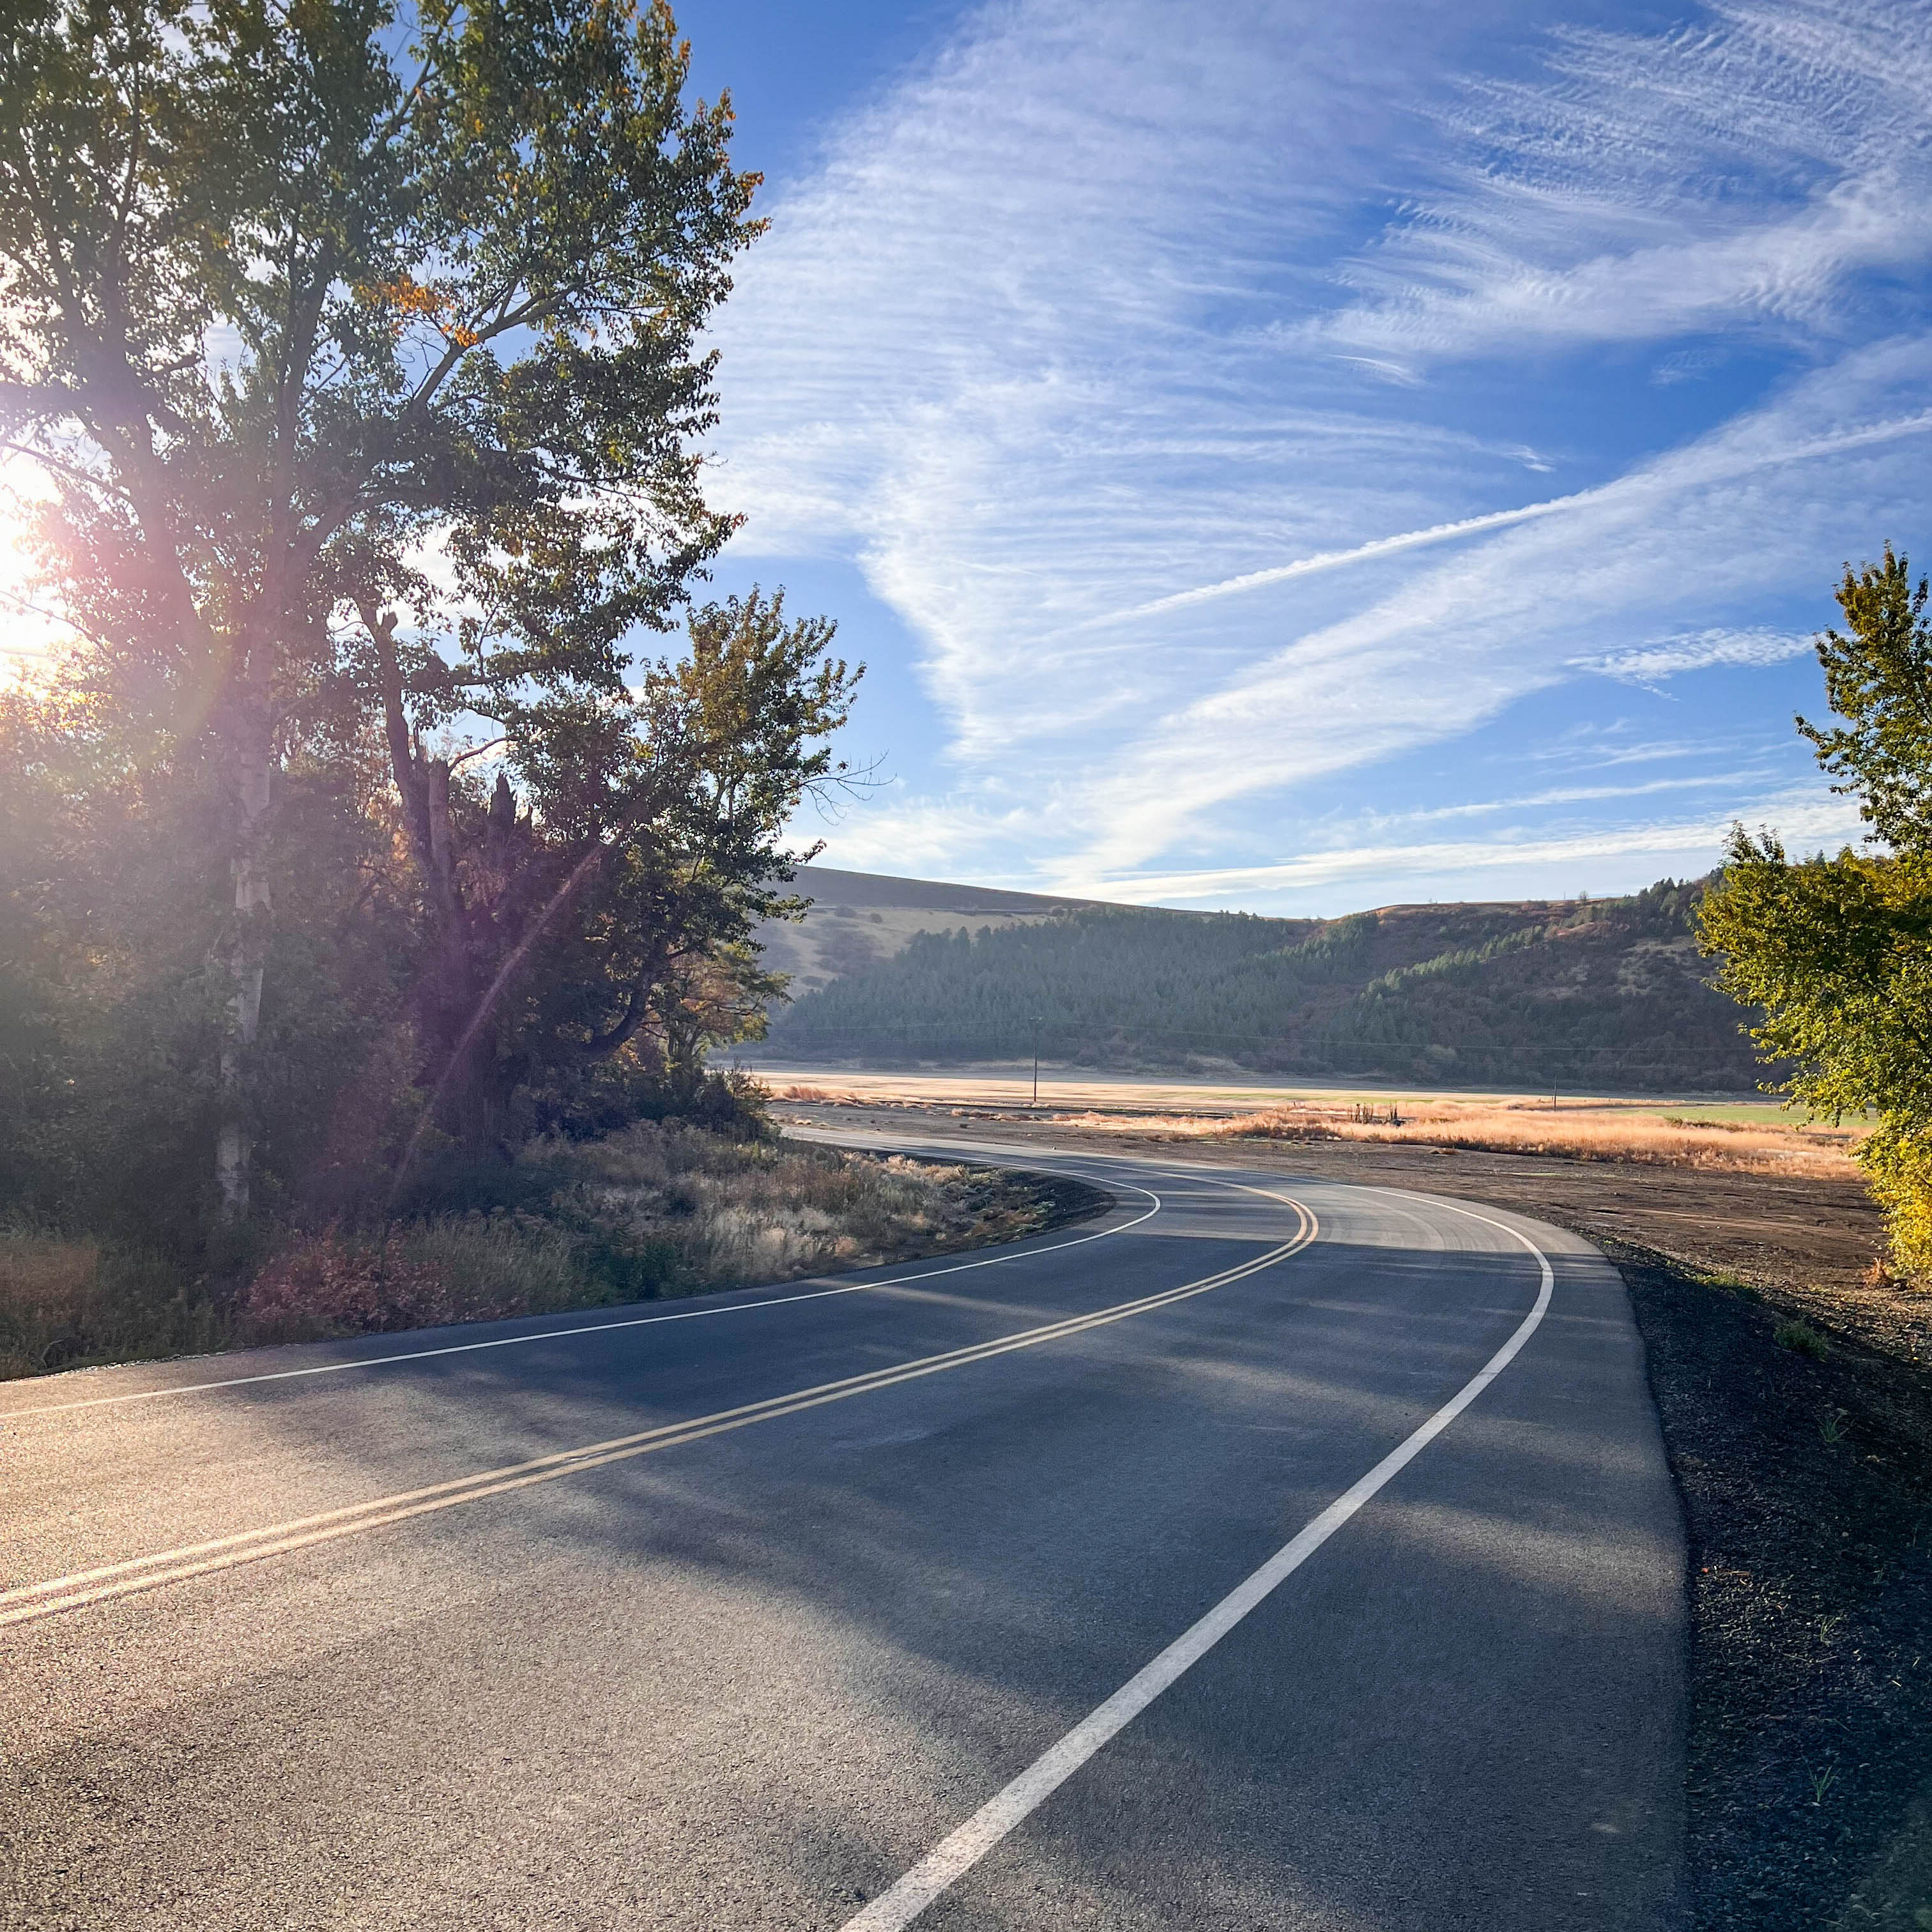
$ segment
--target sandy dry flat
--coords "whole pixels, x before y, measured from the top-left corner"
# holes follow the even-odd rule
[[[1042,1065],[1037,1087],[1040,1105],[1057,1110],[1166,1110],[1238,1114],[1294,1105],[1367,1104],[1408,1107],[1450,1103],[1474,1106],[1550,1106],[1549,1091],[1400,1088],[1214,1076],[1153,1077]],[[1030,1104],[1034,1091],[1030,1063],[991,1063],[950,1069],[862,1070],[745,1058],[741,1062],[778,1093],[794,1086],[873,1102],[943,1106],[1005,1107]],[[1789,1118],[1760,1101],[1730,1100],[1700,1094],[1675,1097],[1589,1095],[1558,1095],[1558,1108],[1659,1117],[1688,1109],[1708,1119],[1776,1120]]]

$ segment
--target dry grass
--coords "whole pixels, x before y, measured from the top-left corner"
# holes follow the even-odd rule
[[[732,1142],[686,1128],[646,1123],[589,1145],[539,1144],[526,1150],[522,1166],[542,1178],[544,1199],[513,1209],[429,1216],[378,1237],[336,1229],[292,1245],[249,1286],[238,1310],[242,1338],[257,1342],[305,1340],[547,1312],[772,1281],[1018,1237],[1043,1221],[1047,1210],[1024,1183],[988,1171],[791,1144]]]
[[[1024,1190],[1016,1194],[998,1174],[962,1166],[938,1166],[798,1143],[710,1142],[695,1160],[693,1148],[705,1138],[642,1125],[584,1151],[599,1214],[617,1221],[636,1239],[673,1246],[696,1286],[715,1287],[885,1260],[902,1253],[1011,1238],[1024,1218]]]
[[[1849,1152],[1852,1137],[1803,1129],[1695,1124],[1605,1112],[1469,1109],[1404,1120],[1402,1126],[1345,1125],[1338,1130],[1346,1138],[1383,1142],[1421,1142],[1435,1144],[1733,1172],[1785,1174],[1822,1178],[1851,1177],[1857,1170]]]
[[[1436,1103],[1390,1120],[1390,1107],[1342,1109],[1294,1107],[1256,1112],[1234,1119],[1195,1114],[1059,1116],[1065,1123],[1101,1130],[1196,1139],[1348,1140],[1439,1146],[1726,1172],[1841,1179],[1856,1177],[1855,1131],[1806,1126],[1742,1125],[1672,1119],[1622,1108],[1542,1109]],[[1352,1118],[1352,1115],[1379,1112],[1381,1119]]]
[[[97,1294],[100,1250],[94,1244],[54,1240],[20,1230],[0,1234],[0,1376],[19,1376],[58,1364],[58,1338],[85,1318],[86,1311]]]
[[[935,1165],[796,1143],[736,1142],[686,1127],[644,1123],[597,1143],[536,1144],[512,1168],[494,1170],[506,1204],[461,1214],[430,1212],[382,1230],[343,1226],[291,1236],[238,1294],[188,1282],[166,1265],[88,1242],[0,1226],[0,1379],[94,1364],[556,1312],[770,1281],[1020,1238],[1052,1220],[1054,1206],[1023,1178],[964,1165]]]

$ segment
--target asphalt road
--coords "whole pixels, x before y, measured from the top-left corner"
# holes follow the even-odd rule
[[[980,1256],[684,1303],[57,1377],[0,1388],[0,1911],[37,1928],[1634,1928],[1672,1925],[1682,1839],[1682,1562],[1679,1522],[1621,1281],[1576,1237],[1480,1204],[1202,1166],[1087,1156],[1051,1163],[1110,1184],[1121,1204],[1103,1220]]]

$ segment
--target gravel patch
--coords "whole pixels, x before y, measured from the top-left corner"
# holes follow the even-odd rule
[[[1916,1366],[1874,1352],[1750,1288],[1694,1274],[1657,1253],[1608,1243],[1630,1288],[1688,1529],[1692,1640],[1689,1781],[1690,1924],[1696,1932],[1824,1928],[1920,1932],[1932,1922],[1932,1378]]]

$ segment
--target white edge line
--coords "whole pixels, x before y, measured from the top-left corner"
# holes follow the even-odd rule
[[[19,1420],[274,1381],[369,1368],[657,1324],[745,1312],[916,1282],[955,1273],[1026,1259],[1124,1233],[1161,1211],[1161,1198],[1151,1190],[1124,1181],[1119,1185],[1145,1195],[1154,1204],[1127,1222],[1048,1246],[1002,1253],[883,1280],[856,1282],[809,1292],[611,1322],[586,1324],[463,1344],[111,1395],[0,1412],[0,1430]],[[1088,1177],[1037,1167],[1032,1171],[1083,1180]]]
[[[1510,1363],[1541,1322],[1553,1292],[1553,1270],[1547,1256],[1528,1236],[1505,1223],[1444,1200],[1435,1203],[1504,1232],[1526,1247],[1540,1264],[1540,1283],[1536,1303],[1510,1336],[1462,1389],[1239,1585],[877,1898],[842,1924],[839,1932],[902,1932],[1060,1786],[1246,1616],[1470,1406]]]

